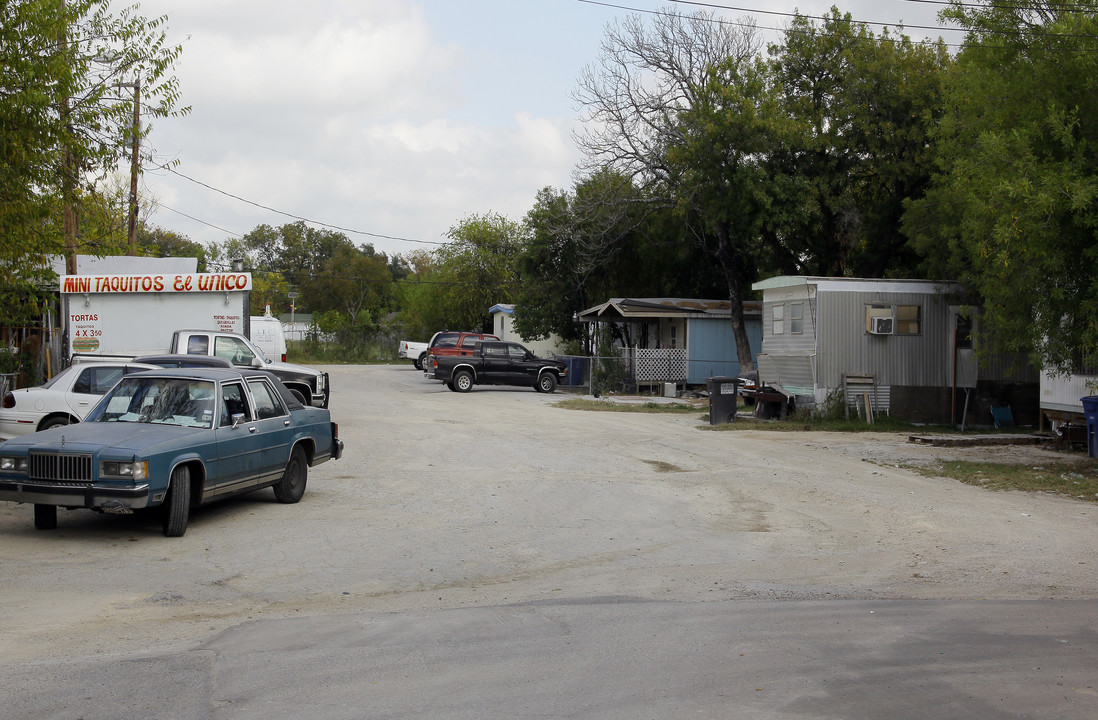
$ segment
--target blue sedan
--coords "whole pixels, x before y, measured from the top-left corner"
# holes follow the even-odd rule
[[[192,507],[270,486],[279,502],[296,504],[305,491],[308,467],[342,456],[343,444],[327,409],[302,406],[274,375],[254,370],[192,368],[147,371],[124,377],[88,415],[83,423],[29,434],[0,444],[0,500],[34,504],[35,527],[48,530],[57,526],[57,508],[85,508],[108,513],[130,513],[139,508],[162,507],[164,535],[183,536]]]

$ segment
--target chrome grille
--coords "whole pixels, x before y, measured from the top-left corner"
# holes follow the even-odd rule
[[[88,454],[37,453],[33,452],[30,455],[30,468],[29,477],[33,480],[43,480],[59,482],[92,482],[92,456]]]

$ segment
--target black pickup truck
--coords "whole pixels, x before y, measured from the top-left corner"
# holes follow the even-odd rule
[[[543,393],[551,393],[567,375],[567,364],[561,361],[537,357],[519,343],[496,341],[482,341],[470,356],[432,356],[430,360],[432,373],[436,379],[444,381],[449,389],[459,392],[469,392],[475,384],[489,384],[530,386]]]

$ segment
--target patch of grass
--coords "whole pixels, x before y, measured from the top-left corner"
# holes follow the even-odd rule
[[[1053,463],[1037,465],[1025,465],[964,461],[944,461],[937,465],[915,468],[924,475],[947,477],[968,484],[995,490],[1014,490],[1053,493],[1091,502],[1098,502],[1098,463]]]
[[[695,413],[702,409],[697,406],[685,403],[663,403],[651,402],[623,403],[606,400],[594,400],[582,398],[571,398],[555,403],[555,407],[566,409],[605,412],[654,413],[667,413],[672,414]]]

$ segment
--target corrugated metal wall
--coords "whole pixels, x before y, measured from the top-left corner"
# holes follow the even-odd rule
[[[950,384],[948,369],[952,351],[949,307],[944,296],[915,293],[848,292],[824,292],[817,299],[819,348],[817,352],[818,384],[834,388],[842,385],[842,373],[874,373],[879,386],[897,385],[942,387]],[[916,305],[921,307],[921,332],[917,335],[871,335],[865,332],[865,306],[869,303],[900,305]]]

